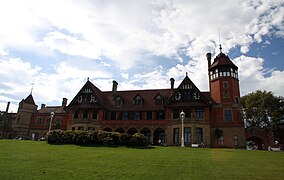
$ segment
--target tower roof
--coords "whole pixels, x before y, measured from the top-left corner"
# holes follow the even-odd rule
[[[29,104],[36,105],[32,95],[31,93],[24,101],[25,103]]]
[[[228,56],[221,52],[215,57],[213,64],[210,66],[209,70],[214,69],[218,67],[231,67],[235,69],[238,69],[238,67],[232,62]]]

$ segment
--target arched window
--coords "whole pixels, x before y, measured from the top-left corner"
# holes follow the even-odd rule
[[[118,97],[115,99],[115,103],[114,103],[116,107],[121,107],[123,103],[121,102],[123,102],[121,98],[119,97]]]
[[[138,96],[135,97],[134,102],[135,106],[142,106],[143,102],[142,98],[138,95]]]
[[[155,105],[159,105],[157,106],[162,105],[163,105],[163,100],[162,96],[158,95],[155,99]]]

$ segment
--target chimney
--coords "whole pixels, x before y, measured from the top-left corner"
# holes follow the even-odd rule
[[[171,90],[175,89],[174,88],[174,85],[175,79],[173,78],[170,79],[171,83]]]
[[[6,113],[8,113],[9,108],[10,104],[10,102],[8,102],[7,105],[6,109]]]
[[[117,88],[118,84],[114,79],[113,81],[113,85],[112,89],[113,97],[115,96],[117,92]]]
[[[211,65],[211,53],[207,53],[206,55],[208,63],[208,69],[210,69]]]
[[[67,105],[67,101],[68,99],[67,98],[63,98],[62,103],[62,107],[66,107]]]
[[[47,106],[45,104],[41,104],[41,109],[45,108]]]

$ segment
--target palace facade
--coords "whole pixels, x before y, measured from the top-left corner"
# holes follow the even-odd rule
[[[74,130],[85,130],[92,131],[97,130],[112,131],[133,134],[138,132],[144,134],[152,144],[157,144],[160,139],[163,144],[172,145],[181,145],[182,125],[180,114],[182,111],[186,114],[183,121],[184,139],[184,143],[187,147],[193,144],[203,144],[207,147],[234,147],[236,148],[245,146],[245,130],[243,120],[240,109],[240,96],[238,74],[238,67],[230,60],[228,56],[221,52],[211,61],[211,53],[206,54],[208,65],[208,74],[210,91],[206,92],[200,91],[187,75],[184,78],[177,88],[174,88],[175,79],[171,78],[169,82],[169,88],[165,89],[134,90],[122,91],[118,91],[118,83],[113,80],[112,91],[102,91],[95,86],[92,82],[88,80],[77,94],[67,106],[67,99],[63,98],[61,106],[47,106],[43,104],[38,108],[31,94],[20,102],[17,114],[13,124],[13,129],[11,133],[14,138],[19,138],[38,139],[44,136],[48,131],[51,124],[51,129]],[[55,116],[50,116],[52,111]]]

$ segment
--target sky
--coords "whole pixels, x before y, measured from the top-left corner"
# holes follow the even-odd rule
[[[38,106],[43,103],[47,105],[60,105],[64,96],[70,102],[89,78],[91,82],[103,91],[111,91],[113,79],[118,82],[118,90],[129,90],[170,88],[170,77],[175,79],[176,88],[188,72],[189,77],[201,91],[209,91],[206,53],[211,52],[214,58],[219,52],[219,44],[222,44],[222,52],[228,55],[239,68],[240,91],[242,96],[257,90],[271,91],[277,96],[284,96],[284,0],[213,0],[169,0],[165,1],[159,0],[148,1],[136,0],[107,0],[103,1],[95,0],[40,0],[2,0],[0,6],[0,111],[6,111],[7,102],[11,102],[9,112],[17,112],[18,103],[32,92],[35,101]]]

